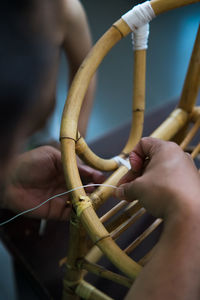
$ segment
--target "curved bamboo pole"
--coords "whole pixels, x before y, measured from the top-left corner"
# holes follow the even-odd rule
[[[113,25],[102,37],[93,48],[80,67],[74,79],[71,87],[68,94],[68,99],[65,105],[63,113],[60,136],[61,141],[66,138],[70,138],[76,140],[78,119],[81,107],[82,102],[91,78],[94,74],[99,65],[105,56],[114,45],[123,37],[130,33],[130,29],[126,23],[121,19],[114,23]],[[182,6],[197,2],[200,2],[196,0],[187,0],[175,1],[171,0],[167,1],[161,0],[152,0],[150,2],[155,13],[157,15],[165,11]]]
[[[68,94],[68,98],[65,104],[62,119],[60,137],[62,142],[62,138],[71,138],[76,140],[78,119],[80,112],[81,106],[90,81],[102,60],[112,47],[120,40],[129,33],[130,33],[130,29],[126,23],[121,19],[114,24],[100,39],[92,49],[81,65],[73,81],[70,89]]]
[[[174,9],[191,4],[199,2],[199,0],[166,0],[154,0],[150,1],[152,7],[156,15],[158,15],[160,14],[168,11]]]
[[[101,158],[94,153],[89,147],[85,141],[83,137],[80,137],[76,143],[76,152],[77,154],[86,164],[91,166],[92,167],[102,171],[113,171],[118,168],[118,166],[117,162],[113,159],[105,159]]]
[[[82,64],[74,80],[70,90],[67,103],[64,109],[61,128],[61,141],[62,155],[67,184],[70,189],[81,185],[81,182],[76,162],[75,147],[75,143],[77,139],[77,129],[78,119],[82,102],[90,80],[100,63],[109,50],[124,36],[125,36],[131,31],[123,20],[118,20],[105,34],[96,45]],[[93,241],[119,269],[133,279],[134,279],[140,270],[140,266],[129,258],[113,241],[99,220],[92,207],[90,200],[86,195],[84,189],[81,189],[72,193],[72,201],[77,214]],[[198,1],[181,0],[178,4],[171,0],[167,1],[161,0],[154,0],[150,2],[156,14],[161,13],[172,8],[193,3]],[[166,122],[170,125],[170,132],[169,136],[173,136],[177,131],[185,122],[188,118],[188,115],[180,109]],[[154,133],[154,136],[166,139],[165,124]]]

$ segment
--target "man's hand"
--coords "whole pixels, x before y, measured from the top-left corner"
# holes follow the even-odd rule
[[[130,155],[130,161],[132,168],[120,181],[118,185],[119,187],[115,194],[120,198],[130,201],[139,199],[145,208],[156,217],[163,217],[173,211],[180,211],[190,209],[200,209],[200,202],[199,198],[200,190],[200,175],[189,154],[184,153],[179,146],[174,143],[162,141],[154,138],[143,138]]]
[[[62,167],[60,151],[50,146],[42,146],[19,156],[12,170],[12,175],[9,177],[5,192],[4,207],[16,212],[20,212],[34,207],[38,205],[56,194],[58,194],[67,191]],[[29,214],[31,216],[41,218],[67,220],[70,210],[70,204],[67,205],[68,195],[64,195],[51,200],[44,205]],[[103,177],[102,173],[82,164],[79,168],[80,174],[84,179],[85,183],[100,183],[103,181]]]
[[[200,287],[199,283],[200,269],[200,240],[199,236],[200,218],[200,176],[190,156],[182,151],[175,143],[167,142],[152,138],[143,138],[130,155],[130,161],[132,169],[120,180],[118,189],[116,194],[121,198],[130,201],[138,199],[147,210],[155,216],[164,218],[164,226],[159,240],[155,247],[151,258],[142,270],[128,293],[125,299],[150,300],[163,300],[174,299],[178,300],[189,299],[195,300],[200,299]]]

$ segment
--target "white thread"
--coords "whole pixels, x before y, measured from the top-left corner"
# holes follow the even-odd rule
[[[118,166],[124,166],[128,168],[126,169],[131,169],[131,166],[129,160],[126,160],[120,157],[120,156],[116,156],[112,158],[117,162]]]
[[[132,32],[132,38],[133,50],[140,50],[147,49],[148,47],[149,28],[149,23],[146,24],[136,29]]]
[[[18,217],[30,212],[31,212],[39,208],[45,204],[49,201],[54,199],[55,198],[69,193],[76,190],[83,188],[89,187],[100,186],[111,187],[117,189],[117,187],[113,185],[105,184],[90,184],[81,186],[75,188],[59,194],[53,196],[49,198],[42,203],[38,205],[37,206],[22,212],[9,219],[8,220],[1,223],[0,222],[0,226],[2,226],[12,221]]]
[[[155,14],[150,3],[150,1],[147,1],[143,3],[135,6],[132,9],[122,16],[122,19],[125,21],[132,31],[133,31],[137,28],[142,26],[150,22],[155,16]]]

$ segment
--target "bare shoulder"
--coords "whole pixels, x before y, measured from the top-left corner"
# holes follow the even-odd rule
[[[85,13],[82,5],[79,0],[60,0],[60,5],[59,5],[61,16],[62,14],[64,24],[70,26],[70,24],[74,25],[73,24],[78,22],[79,19],[81,21],[84,17],[85,19]]]

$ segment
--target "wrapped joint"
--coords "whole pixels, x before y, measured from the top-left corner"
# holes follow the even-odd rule
[[[140,50],[147,49],[148,47],[149,28],[149,24],[146,24],[136,29],[132,32],[132,40],[133,50]]]
[[[90,199],[88,196],[80,196],[79,201],[75,203],[76,213],[78,217],[80,217],[83,211],[87,208],[92,206]]]
[[[132,31],[136,31],[134,30],[136,29],[143,26],[148,23],[154,18],[155,18],[155,14],[153,9],[149,1],[147,1],[143,3],[135,6],[132,9],[122,16],[122,19],[125,21]]]
[[[149,27],[149,23],[155,16],[155,14],[153,10],[149,1],[144,2],[144,3],[134,6],[132,9],[122,16],[122,19],[125,21],[132,31],[132,39],[133,49],[136,50],[140,50],[147,49],[148,47]]]
[[[123,159],[123,158],[119,156],[115,156],[114,158],[113,156],[113,160],[115,160],[120,168],[120,166],[125,166],[126,168],[130,170],[131,168],[131,166],[129,160],[125,159]]]

